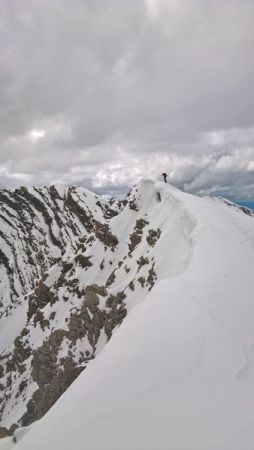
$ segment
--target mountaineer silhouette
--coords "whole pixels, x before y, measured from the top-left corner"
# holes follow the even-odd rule
[[[164,177],[164,182],[167,183],[167,174],[166,173],[162,173],[163,179]]]

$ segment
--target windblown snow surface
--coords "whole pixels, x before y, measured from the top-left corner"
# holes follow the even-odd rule
[[[138,305],[133,308],[100,353],[79,376],[45,416],[39,421],[33,424],[29,431],[14,444],[9,439],[1,441],[2,448],[14,448],[18,450],[154,450],[254,450],[254,218],[232,204],[228,204],[218,199],[196,197],[159,182],[143,181],[139,187],[144,194],[144,210],[149,211],[150,205],[154,208],[153,215],[156,226],[172,230],[155,256],[160,276],[155,286]],[[151,200],[160,192],[161,201],[156,203]]]

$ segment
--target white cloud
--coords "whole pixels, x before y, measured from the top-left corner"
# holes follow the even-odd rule
[[[253,158],[247,165],[247,171],[250,172],[254,172],[254,155]]]
[[[158,19],[159,15],[159,1],[155,0],[145,0],[146,12],[148,16],[151,20],[155,20]]]
[[[46,132],[45,130],[37,129],[32,129],[28,134],[29,138],[31,138],[31,140],[36,141],[41,139],[45,137]]]
[[[171,181],[180,187],[200,193],[219,192],[234,196],[251,196],[253,191],[254,106],[251,95],[254,75],[253,47],[254,41],[253,15],[254,5],[252,0],[233,0],[229,2],[194,0],[131,0],[127,2],[108,0],[105,4],[97,0],[77,0],[73,3],[66,0],[46,0],[39,2],[14,0],[1,2],[0,43],[0,99],[1,103],[0,138],[0,165],[6,172],[0,172],[0,183],[9,187],[22,182],[41,184],[57,182],[83,184],[101,189],[120,191],[143,175],[156,176],[165,170],[169,172]]]

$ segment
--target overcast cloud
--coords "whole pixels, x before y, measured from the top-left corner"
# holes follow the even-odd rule
[[[254,69],[254,0],[48,0],[0,0],[0,186],[11,187],[21,185],[62,183],[67,184],[80,184],[103,193],[121,193],[143,176],[157,177],[166,170],[172,183],[188,191],[203,194],[223,195],[237,199],[253,199],[254,177],[254,100],[253,91]]]

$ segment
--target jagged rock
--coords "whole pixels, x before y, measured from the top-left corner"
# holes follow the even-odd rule
[[[19,388],[19,393],[21,394],[27,386],[28,382],[27,380],[23,380],[20,384],[18,390]]]
[[[18,427],[19,426],[15,423],[14,423],[10,426],[9,430],[11,434],[12,436],[13,434]]]
[[[52,292],[51,291],[47,285],[46,285],[41,281],[40,280],[37,286],[34,291],[34,292],[36,296],[37,304],[40,309],[47,305],[49,303],[53,304],[56,299],[56,297],[54,293]]]
[[[37,310],[44,308],[48,303],[53,304],[57,299],[57,297],[50,289],[41,279],[34,291],[34,293],[29,296],[28,307],[27,317],[29,321],[36,313],[35,323],[41,320],[42,320],[41,313]]]
[[[120,304],[119,306],[117,301],[116,303],[112,303],[112,306],[109,313],[106,317],[104,328],[108,340],[111,338],[113,329],[118,325],[120,325],[127,314],[127,311],[124,304]]]
[[[113,284],[116,278],[115,271],[117,270],[115,269],[110,275],[106,282],[106,288],[107,288]]]
[[[99,299],[98,295],[105,297],[107,294],[106,288],[103,286],[99,286],[95,284],[93,285],[87,286],[84,291],[85,297],[85,305],[89,308],[91,312],[96,312],[98,304],[99,304]]]
[[[72,262],[68,262],[64,261],[62,264],[62,275],[64,275],[70,270],[73,268],[73,264]]]
[[[68,325],[68,338],[74,343],[80,338],[84,337],[87,334],[89,342],[93,345],[97,340],[99,336],[100,330],[103,326],[103,313],[98,307],[99,303],[99,299],[98,295],[105,297],[107,294],[105,287],[93,284],[86,287],[84,291],[84,295],[85,299],[80,309],[76,312],[71,315]],[[93,315],[93,320],[90,319],[89,310]]]
[[[25,364],[20,364],[22,365],[18,365],[17,369],[18,369],[19,374],[23,374],[25,372],[26,368]]]
[[[138,208],[136,203],[135,200],[132,200],[128,202],[129,208],[134,211],[138,211]]]
[[[19,335],[16,339],[15,337],[14,344],[13,359],[16,363],[21,364],[31,355],[31,350],[30,346],[25,345],[21,339],[23,338],[20,336]]]
[[[54,320],[55,316],[56,316],[56,312],[54,311],[53,310],[50,314],[49,319],[49,321]]]
[[[128,285],[130,289],[130,290],[134,291],[135,290],[134,281],[133,279],[132,281],[130,281],[129,285]]]
[[[90,318],[88,312],[83,310],[82,313],[80,311],[74,314],[72,314],[69,320],[68,325],[68,337],[72,343],[74,343],[79,339],[80,339],[86,335]]]
[[[21,332],[20,336],[23,337],[28,335],[29,334],[29,330],[25,327],[24,327]]]
[[[6,373],[10,372],[15,371],[16,367],[16,365],[14,361],[12,360],[14,359],[11,359],[7,361],[6,366]]]
[[[121,291],[116,294],[117,295],[110,294],[106,302],[106,306],[110,308],[110,307],[115,306],[118,304],[121,304],[124,299],[126,298],[126,294],[122,291]]]
[[[71,357],[61,360],[61,367],[57,363],[57,357],[58,351],[64,338],[68,339],[74,343],[79,339],[87,335],[88,339],[91,344],[92,348],[95,348],[100,334],[100,330],[104,329],[108,339],[111,337],[113,329],[122,322],[127,313],[123,300],[126,296],[124,292],[117,293],[112,301],[110,311],[106,313],[98,308],[99,302],[99,296],[107,297],[107,291],[105,287],[94,284],[87,286],[84,290],[84,301],[79,311],[72,314],[68,324],[68,331],[62,330],[54,331],[41,347],[33,351],[32,370],[33,379],[38,383],[39,389],[34,393],[32,398],[27,405],[27,411],[23,416],[21,420],[22,425],[27,425],[33,421],[41,417],[53,404],[80,372],[82,368],[78,367]],[[85,362],[94,356],[86,351],[86,357],[81,357],[81,361]],[[91,320],[88,310],[94,315]]]
[[[161,230],[158,228],[157,230],[153,230],[153,229],[148,230],[148,235],[146,239],[149,245],[153,247],[155,247],[154,246],[160,237],[161,235]]]
[[[92,265],[91,261],[90,260],[91,256],[87,257],[80,253],[78,253],[75,258],[74,258],[77,263],[83,268],[91,267]]]
[[[113,250],[116,246],[118,244],[118,240],[116,236],[111,233],[108,223],[104,223],[96,222],[95,229],[95,234],[98,239],[102,242],[103,242],[106,247],[110,247]]]
[[[56,376],[57,370],[57,356],[58,350],[66,334],[66,330],[56,330],[43,342],[42,346],[35,350],[33,350],[32,368],[32,372],[31,374],[33,378],[37,383],[40,387],[51,382],[52,379]]]
[[[131,256],[131,255],[140,242],[141,242],[143,233],[143,229],[148,223],[147,221],[141,218],[137,220],[132,234],[131,234],[129,239],[130,241],[128,245],[129,249],[128,255]]]
[[[151,290],[154,285],[157,278],[157,276],[154,270],[154,266],[156,264],[153,264],[153,266],[149,269],[148,274],[147,283],[149,286],[149,290]]]
[[[137,262],[138,266],[138,273],[142,266],[143,266],[147,264],[149,264],[149,259],[147,257],[141,256]]]
[[[57,372],[51,382],[45,385],[40,389],[37,390],[33,393],[32,398],[27,404],[27,409],[26,413],[22,416],[21,421],[21,426],[27,426],[34,421],[39,419],[53,406],[56,401],[69,386],[76,378],[80,374],[83,369],[82,367],[77,367],[74,362],[70,359],[66,358],[66,359],[62,367]]]
[[[145,282],[145,278],[143,277],[139,277],[137,281],[141,284],[142,287],[144,287]]]
[[[66,199],[66,203],[74,214],[78,217],[79,220],[86,229],[90,232],[93,230],[93,217],[86,212],[81,206],[74,198],[72,194],[73,194],[74,191],[71,187],[68,191]]]

